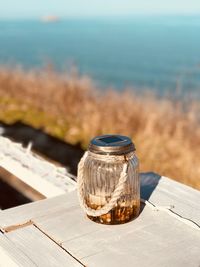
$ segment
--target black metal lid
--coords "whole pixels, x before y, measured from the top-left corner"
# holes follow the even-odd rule
[[[89,148],[88,147],[89,151],[90,151],[97,154],[102,154],[119,155],[126,154],[135,151],[135,147],[130,138],[126,136],[116,135],[101,135],[103,136],[98,136],[94,138],[90,141]]]

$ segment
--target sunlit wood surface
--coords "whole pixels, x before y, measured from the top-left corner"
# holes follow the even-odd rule
[[[152,173],[141,174],[141,189],[142,197],[147,199],[158,208],[148,205],[143,205],[140,214],[138,218],[126,224],[122,225],[109,226],[97,224],[89,220],[80,208],[77,197],[76,191],[70,192],[53,198],[37,201],[33,203],[2,211],[0,211],[0,251],[1,259],[0,266],[69,266],[81,266],[102,267],[113,266],[117,267],[126,266],[139,266],[143,267],[150,266],[174,266],[178,267],[189,266],[200,266],[200,192],[191,188],[171,180],[165,177],[160,177]]]

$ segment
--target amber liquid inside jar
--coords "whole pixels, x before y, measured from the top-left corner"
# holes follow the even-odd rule
[[[107,224],[122,224],[128,222],[132,220],[138,216],[139,212],[140,203],[133,201],[133,204],[129,203],[129,206],[123,207],[122,207],[119,205],[106,214],[99,216],[95,217],[91,216],[88,215],[88,218],[98,223]],[[91,205],[88,203],[90,207],[96,210],[100,209],[102,206],[95,205]]]
[[[94,210],[98,210],[102,208],[105,204],[109,202],[115,189],[118,184],[120,175],[122,171],[124,162],[128,162],[128,168],[127,172],[128,174],[126,182],[124,183],[124,187],[116,204],[110,211],[105,214],[98,216],[88,216],[89,219],[98,223],[107,224],[120,224],[125,223],[137,217],[139,213],[140,209],[140,195],[139,172],[139,162],[134,152],[129,153],[126,155],[110,156],[109,160],[105,160],[104,156],[89,152],[85,162],[84,175],[84,195],[87,206]]]

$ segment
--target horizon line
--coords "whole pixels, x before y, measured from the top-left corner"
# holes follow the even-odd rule
[[[154,17],[179,16],[200,16],[200,11],[196,12],[191,12],[187,13],[183,12],[168,12],[160,13],[156,12],[150,13],[143,12],[139,13],[121,14],[98,14],[92,15],[94,14],[80,15],[64,15],[52,14],[52,13],[40,15],[26,16],[15,16],[9,17],[11,16],[6,17],[2,17],[1,16],[0,21],[5,20],[25,20],[40,19],[46,16],[55,16],[59,18],[64,20],[67,19],[78,19],[103,18],[115,18],[119,17],[123,18],[138,17]]]

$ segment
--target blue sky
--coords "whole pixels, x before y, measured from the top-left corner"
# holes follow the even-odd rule
[[[183,14],[200,13],[200,0],[0,0],[0,18],[24,18],[39,17],[45,15],[56,15],[64,17],[70,17],[107,16],[121,15],[142,14]]]

